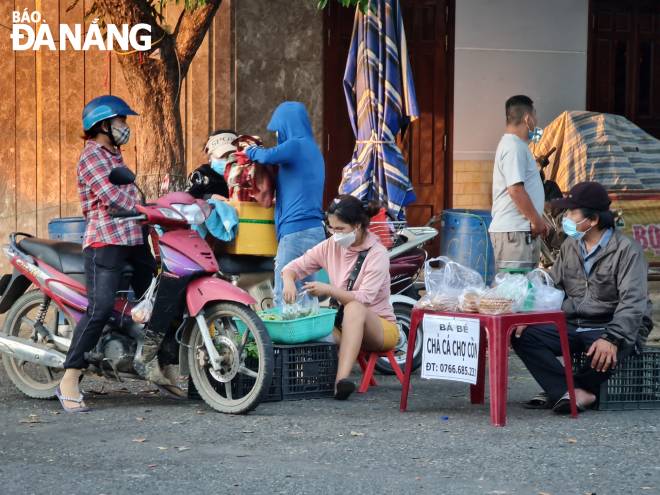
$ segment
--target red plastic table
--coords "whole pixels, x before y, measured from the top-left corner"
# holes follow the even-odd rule
[[[470,385],[471,404],[484,404],[484,392],[486,336],[488,341],[489,353],[490,404],[491,422],[494,426],[505,426],[508,377],[508,360],[510,337],[518,325],[533,325],[550,324],[555,325],[559,333],[562,352],[565,365],[565,373],[570,399],[571,416],[577,418],[571,358],[566,323],[564,313],[560,311],[550,312],[538,312],[492,315],[428,311],[420,308],[415,308],[412,313],[411,322],[408,339],[408,348],[400,406],[402,412],[407,409],[408,396],[412,371],[413,355],[418,328],[426,314],[460,318],[471,318],[480,320],[480,346],[477,376],[477,385]]]

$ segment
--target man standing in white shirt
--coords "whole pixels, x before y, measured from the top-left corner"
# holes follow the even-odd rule
[[[489,229],[498,270],[521,270],[532,269],[538,264],[540,256],[540,236],[548,235],[549,227],[543,219],[544,197],[543,185],[536,162],[528,147],[528,141],[540,138],[542,130],[537,127],[537,118],[532,99],[523,95],[516,95],[508,99],[505,106],[506,112],[506,132],[500,140],[496,153],[493,174],[493,193],[492,222]]]

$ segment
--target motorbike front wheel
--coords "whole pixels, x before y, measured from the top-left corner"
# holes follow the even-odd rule
[[[244,414],[254,409],[267,395],[272,382],[274,361],[272,342],[263,323],[252,309],[242,304],[231,302],[224,302],[211,305],[205,309],[205,319],[209,332],[222,363],[220,370],[214,370],[210,363],[199,325],[194,326],[188,344],[188,359],[191,379],[200,397],[211,407],[220,412],[232,414]]]
[[[396,361],[403,372],[405,369],[408,346],[408,338],[411,321],[411,315],[413,307],[411,304],[401,303],[394,303],[393,307],[399,332],[399,340],[394,352]],[[414,354],[412,371],[414,372],[420,367],[422,359],[422,326],[420,325],[417,331]],[[376,370],[385,375],[393,375],[394,371],[386,357],[380,357],[376,363]]]

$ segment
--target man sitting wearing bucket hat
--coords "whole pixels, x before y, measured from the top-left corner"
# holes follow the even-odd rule
[[[606,191],[601,184],[594,182],[583,182],[572,188],[567,197],[552,202],[553,207],[567,210],[562,225],[567,238],[563,244],[557,261],[550,271],[557,286],[566,293],[562,308],[565,313],[569,328],[569,342],[572,353],[586,352],[588,363],[575,374],[577,407],[581,412],[595,403],[601,384],[607,380],[617,363],[644,344],[653,326],[647,280],[648,267],[643,250],[637,242],[615,230],[614,214],[609,210],[610,200]],[[512,346],[544,391],[526,404],[528,408],[551,408],[560,414],[569,412],[569,402],[562,364],[555,357],[561,355],[559,335],[553,326],[531,326],[518,330],[512,340]]]

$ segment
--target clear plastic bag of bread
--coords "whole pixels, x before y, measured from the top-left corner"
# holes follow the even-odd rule
[[[428,310],[442,312],[456,312],[458,309],[458,296],[446,294],[430,294],[426,293],[416,304],[416,307]]]
[[[493,315],[521,312],[522,311],[530,295],[530,283],[526,276],[521,274],[509,274],[499,273],[495,279],[494,286],[483,293],[479,301],[479,313]]]
[[[564,291],[556,288],[552,279],[546,271],[541,269],[535,269],[528,274],[527,277],[533,288],[534,292],[534,296],[533,311],[557,311],[561,309],[565,296]]]
[[[453,312],[459,310],[459,298],[466,290],[479,291],[484,290],[485,284],[483,278],[478,272],[453,261],[446,257],[438,257],[427,261],[424,268],[426,293],[417,305],[423,308],[436,311]]]
[[[466,313],[479,313],[479,305],[481,297],[484,293],[484,289],[476,288],[467,288],[462,291],[458,298],[458,311]]]

